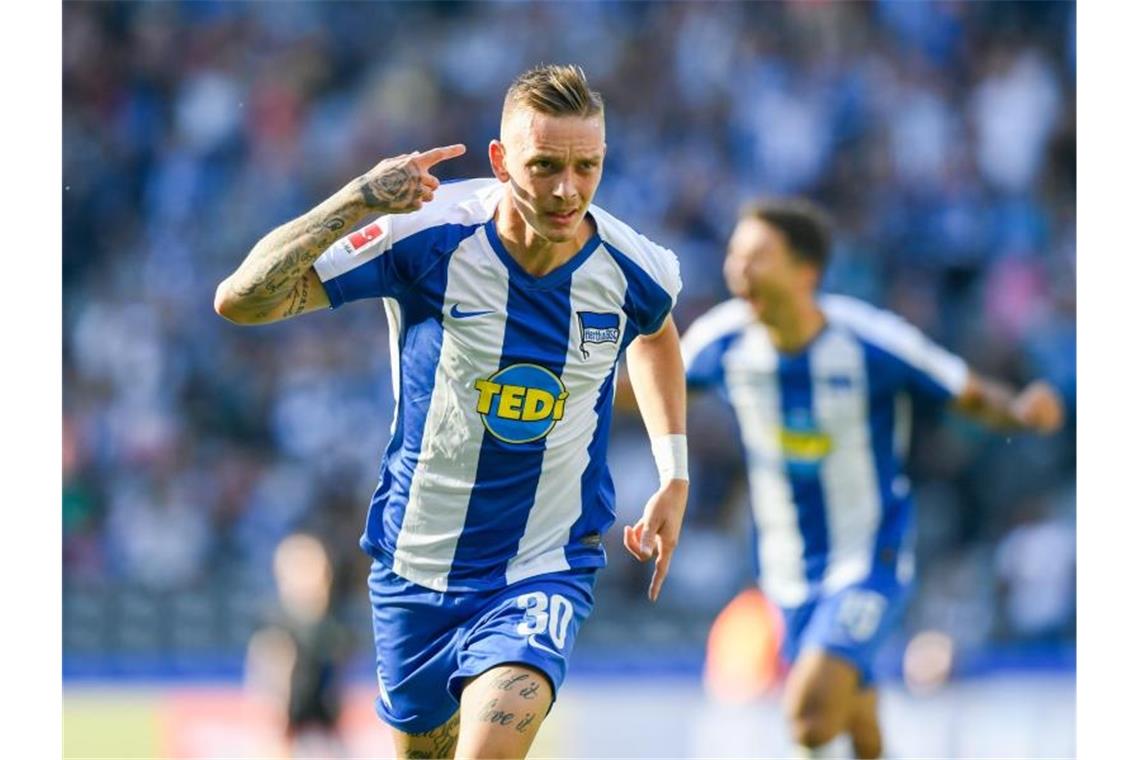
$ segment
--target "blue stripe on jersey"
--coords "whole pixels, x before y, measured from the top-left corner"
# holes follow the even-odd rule
[[[901,473],[902,463],[897,460],[894,443],[896,419],[895,396],[904,389],[901,385],[903,378],[897,357],[866,341],[859,341],[863,348],[868,386],[868,423],[870,430],[872,451],[880,495],[881,513],[872,560],[872,574],[884,573],[895,576],[903,538],[913,515],[909,495],[897,496],[894,492],[894,481]]]
[[[826,570],[829,550],[828,528],[823,489],[817,462],[799,462],[786,458],[784,464],[796,507],[799,526],[804,543],[805,576],[809,583],[821,582]],[[817,432],[813,409],[813,397],[809,349],[795,355],[779,355],[778,376],[783,427],[788,432],[811,434]]]
[[[606,459],[612,415],[615,376],[620,356],[619,352],[607,377],[600,387],[594,409],[597,420],[595,431],[587,449],[589,462],[581,477],[581,492],[583,496],[582,512],[570,528],[569,541],[565,549],[566,560],[571,567],[594,566],[604,566],[606,562],[604,544],[580,543],[585,536],[596,532],[600,539],[615,521],[615,490],[612,478]]]
[[[460,244],[477,230],[477,226],[442,225],[406,238],[410,241],[432,231],[437,235],[437,243],[451,246],[435,263],[420,274],[416,288],[404,292],[399,299],[403,329],[400,339],[400,392],[395,429],[381,464],[380,480],[372,498],[360,546],[371,556],[378,557],[393,550],[405,513],[412,480],[417,466],[443,340],[443,306],[451,255]],[[386,535],[391,540],[388,549],[382,548],[382,540]],[[431,245],[431,241],[421,238],[419,245]]]
[[[672,309],[672,298],[657,282],[628,256],[606,241],[602,243],[618,265],[627,281],[626,301],[626,315],[640,334],[653,334],[659,330]]]
[[[460,585],[473,579],[504,584],[508,559],[515,555],[533,505],[546,447],[546,437],[526,443],[506,443],[485,432],[463,530],[456,547],[448,585]],[[522,363],[538,364],[561,378],[569,345],[572,314],[570,299],[572,281],[560,268],[551,273],[558,282],[552,287],[535,288],[535,283],[546,287],[551,281],[530,276],[523,278],[511,268],[506,309],[507,316],[499,369]],[[488,238],[494,245],[502,246],[488,223]],[[586,244],[596,247],[596,241]]]

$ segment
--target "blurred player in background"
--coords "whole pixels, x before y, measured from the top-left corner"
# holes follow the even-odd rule
[[[246,671],[248,684],[254,691],[267,698],[284,721],[286,737],[292,757],[338,757],[346,754],[336,728],[341,711],[339,672],[349,653],[351,636],[330,614],[330,595],[333,583],[333,567],[323,544],[315,536],[299,533],[284,538],[274,553],[273,569],[278,595],[278,608],[267,626],[255,633],[249,644]]]
[[[361,544],[374,559],[370,580],[380,691],[376,710],[394,729],[398,755],[405,757],[518,757],[525,756],[561,685],[578,629],[592,609],[595,571],[606,562],[601,536],[614,521],[614,488],[605,461],[616,366],[626,348],[633,383],[663,479],[636,526],[626,526],[625,545],[642,561],[658,556],[649,596],[656,600],[677,542],[688,493],[685,441],[685,387],[678,335],[670,314],[681,285],[676,257],[591,203],[602,174],[605,146],[603,103],[578,67],[544,66],[521,75],[509,88],[502,111],[501,136],[488,147],[494,177],[442,184],[429,172],[434,165],[466,151],[459,144],[386,159],[303,216],[265,235],[238,269],[217,288],[218,313],[240,324],[265,323],[361,299],[381,299],[389,321],[397,411]],[[350,234],[344,234],[377,213],[381,218]]]
[[[719,389],[730,401],[738,420],[746,452],[762,589],[785,613],[785,657],[792,665],[786,684],[785,708],[794,741],[803,757],[832,757],[840,748],[831,740],[849,733],[857,758],[879,758],[884,750],[877,715],[873,656],[902,613],[914,571],[912,502],[905,466],[913,401],[946,404],[996,429],[1053,433],[1063,424],[1063,409],[1056,390],[1044,382],[1034,382],[1019,393],[971,371],[962,359],[943,350],[898,316],[849,297],[816,294],[829,256],[830,233],[824,213],[804,200],[781,200],[751,204],[742,212],[728,247],[723,273],[735,299],[719,305],[694,322],[682,341],[689,389]]]

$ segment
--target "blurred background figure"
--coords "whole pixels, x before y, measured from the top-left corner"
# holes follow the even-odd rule
[[[284,538],[273,555],[273,575],[277,588],[277,607],[267,624],[251,637],[246,660],[246,686],[256,696],[269,702],[280,719],[290,755],[297,758],[344,757],[345,749],[336,727],[341,713],[342,670],[350,649],[350,635],[330,613],[330,594],[333,582],[333,567],[321,541],[312,535],[297,533]]]
[[[878,2],[184,3],[65,3],[62,32],[63,669],[68,700],[89,692],[100,710],[145,684],[237,684],[262,601],[276,596],[268,566],[278,542],[303,526],[324,538],[344,588],[367,577],[367,557],[356,547],[392,414],[388,341],[381,317],[364,310],[295,321],[245,331],[216,318],[212,290],[264,231],[309,209],[362,167],[420,144],[484,144],[497,131],[502,92],[514,74],[538,62],[578,62],[607,101],[609,153],[597,203],[678,253],[684,286],[675,315],[680,329],[726,296],[719,265],[741,201],[759,194],[804,194],[833,211],[838,234],[825,287],[898,313],[975,368],[1016,385],[1041,376],[1060,388],[1070,415],[1063,432],[1047,440],[1005,438],[932,413],[916,415],[910,473],[917,507],[917,587],[899,635],[884,645],[884,719],[902,754],[1064,756],[1072,712],[1017,718],[1037,699],[1073,700],[1076,367],[1076,219],[1075,4],[1066,2]],[[596,614],[579,639],[570,682],[603,679],[617,668],[681,681],[685,700],[698,698],[708,630],[717,614],[751,581],[743,456],[724,432],[732,417],[716,399],[692,400],[689,433],[692,488],[684,535],[656,610],[644,601],[645,569],[615,560],[596,589]],[[633,521],[658,479],[639,419],[615,417],[610,449],[620,521]],[[953,667],[937,715],[923,714],[901,677],[907,643],[926,630],[950,637]],[[656,705],[605,731],[606,713],[587,731],[612,756],[628,745],[664,757],[690,745],[684,736],[630,722],[666,710],[668,689],[656,682],[642,692]],[[359,637],[370,633],[368,605],[334,587],[331,607]],[[971,729],[969,746],[949,732],[905,730],[919,714],[924,721],[993,723],[1006,734]],[[348,681],[374,691],[371,659],[360,652],[347,665]],[[481,175],[487,158],[475,150],[451,164],[448,178]],[[1007,676],[1036,679],[1028,690],[988,688]],[[96,755],[82,732],[64,746],[68,754]],[[549,752],[589,754],[565,735]],[[112,725],[102,711],[88,724],[70,714],[64,726]],[[170,706],[164,690],[144,702],[160,714]],[[623,551],[616,531],[605,539],[610,556]],[[1067,541],[1052,568],[1039,560]],[[739,740],[756,754],[764,736]],[[159,735],[148,754],[168,756]],[[598,710],[612,704],[590,691]]]

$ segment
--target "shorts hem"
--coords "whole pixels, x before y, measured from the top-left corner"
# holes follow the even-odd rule
[[[459,708],[458,703],[445,713],[441,710],[438,717],[434,714],[429,717],[417,717],[401,719],[395,717],[389,713],[379,697],[375,700],[375,711],[378,717],[391,728],[408,734],[423,733],[431,730],[443,724],[452,717]]]

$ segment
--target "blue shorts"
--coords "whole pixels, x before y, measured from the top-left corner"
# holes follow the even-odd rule
[[[596,568],[574,569],[531,577],[502,588],[484,591],[442,593],[419,586],[396,575],[391,569],[374,560],[369,580],[380,695],[374,704],[379,717],[394,728],[409,733],[425,732],[447,721],[458,708],[464,681],[502,663],[523,663],[547,675],[555,695],[565,677],[568,658],[581,625],[592,610]]]
[[[781,608],[785,623],[785,634],[781,655],[790,663],[794,663],[802,652],[816,648],[850,662],[859,672],[861,687],[874,686],[873,662],[878,651],[890,633],[901,619],[911,588],[910,584],[901,584],[892,578],[884,579],[870,578],[833,593],[812,599],[797,607]]]

